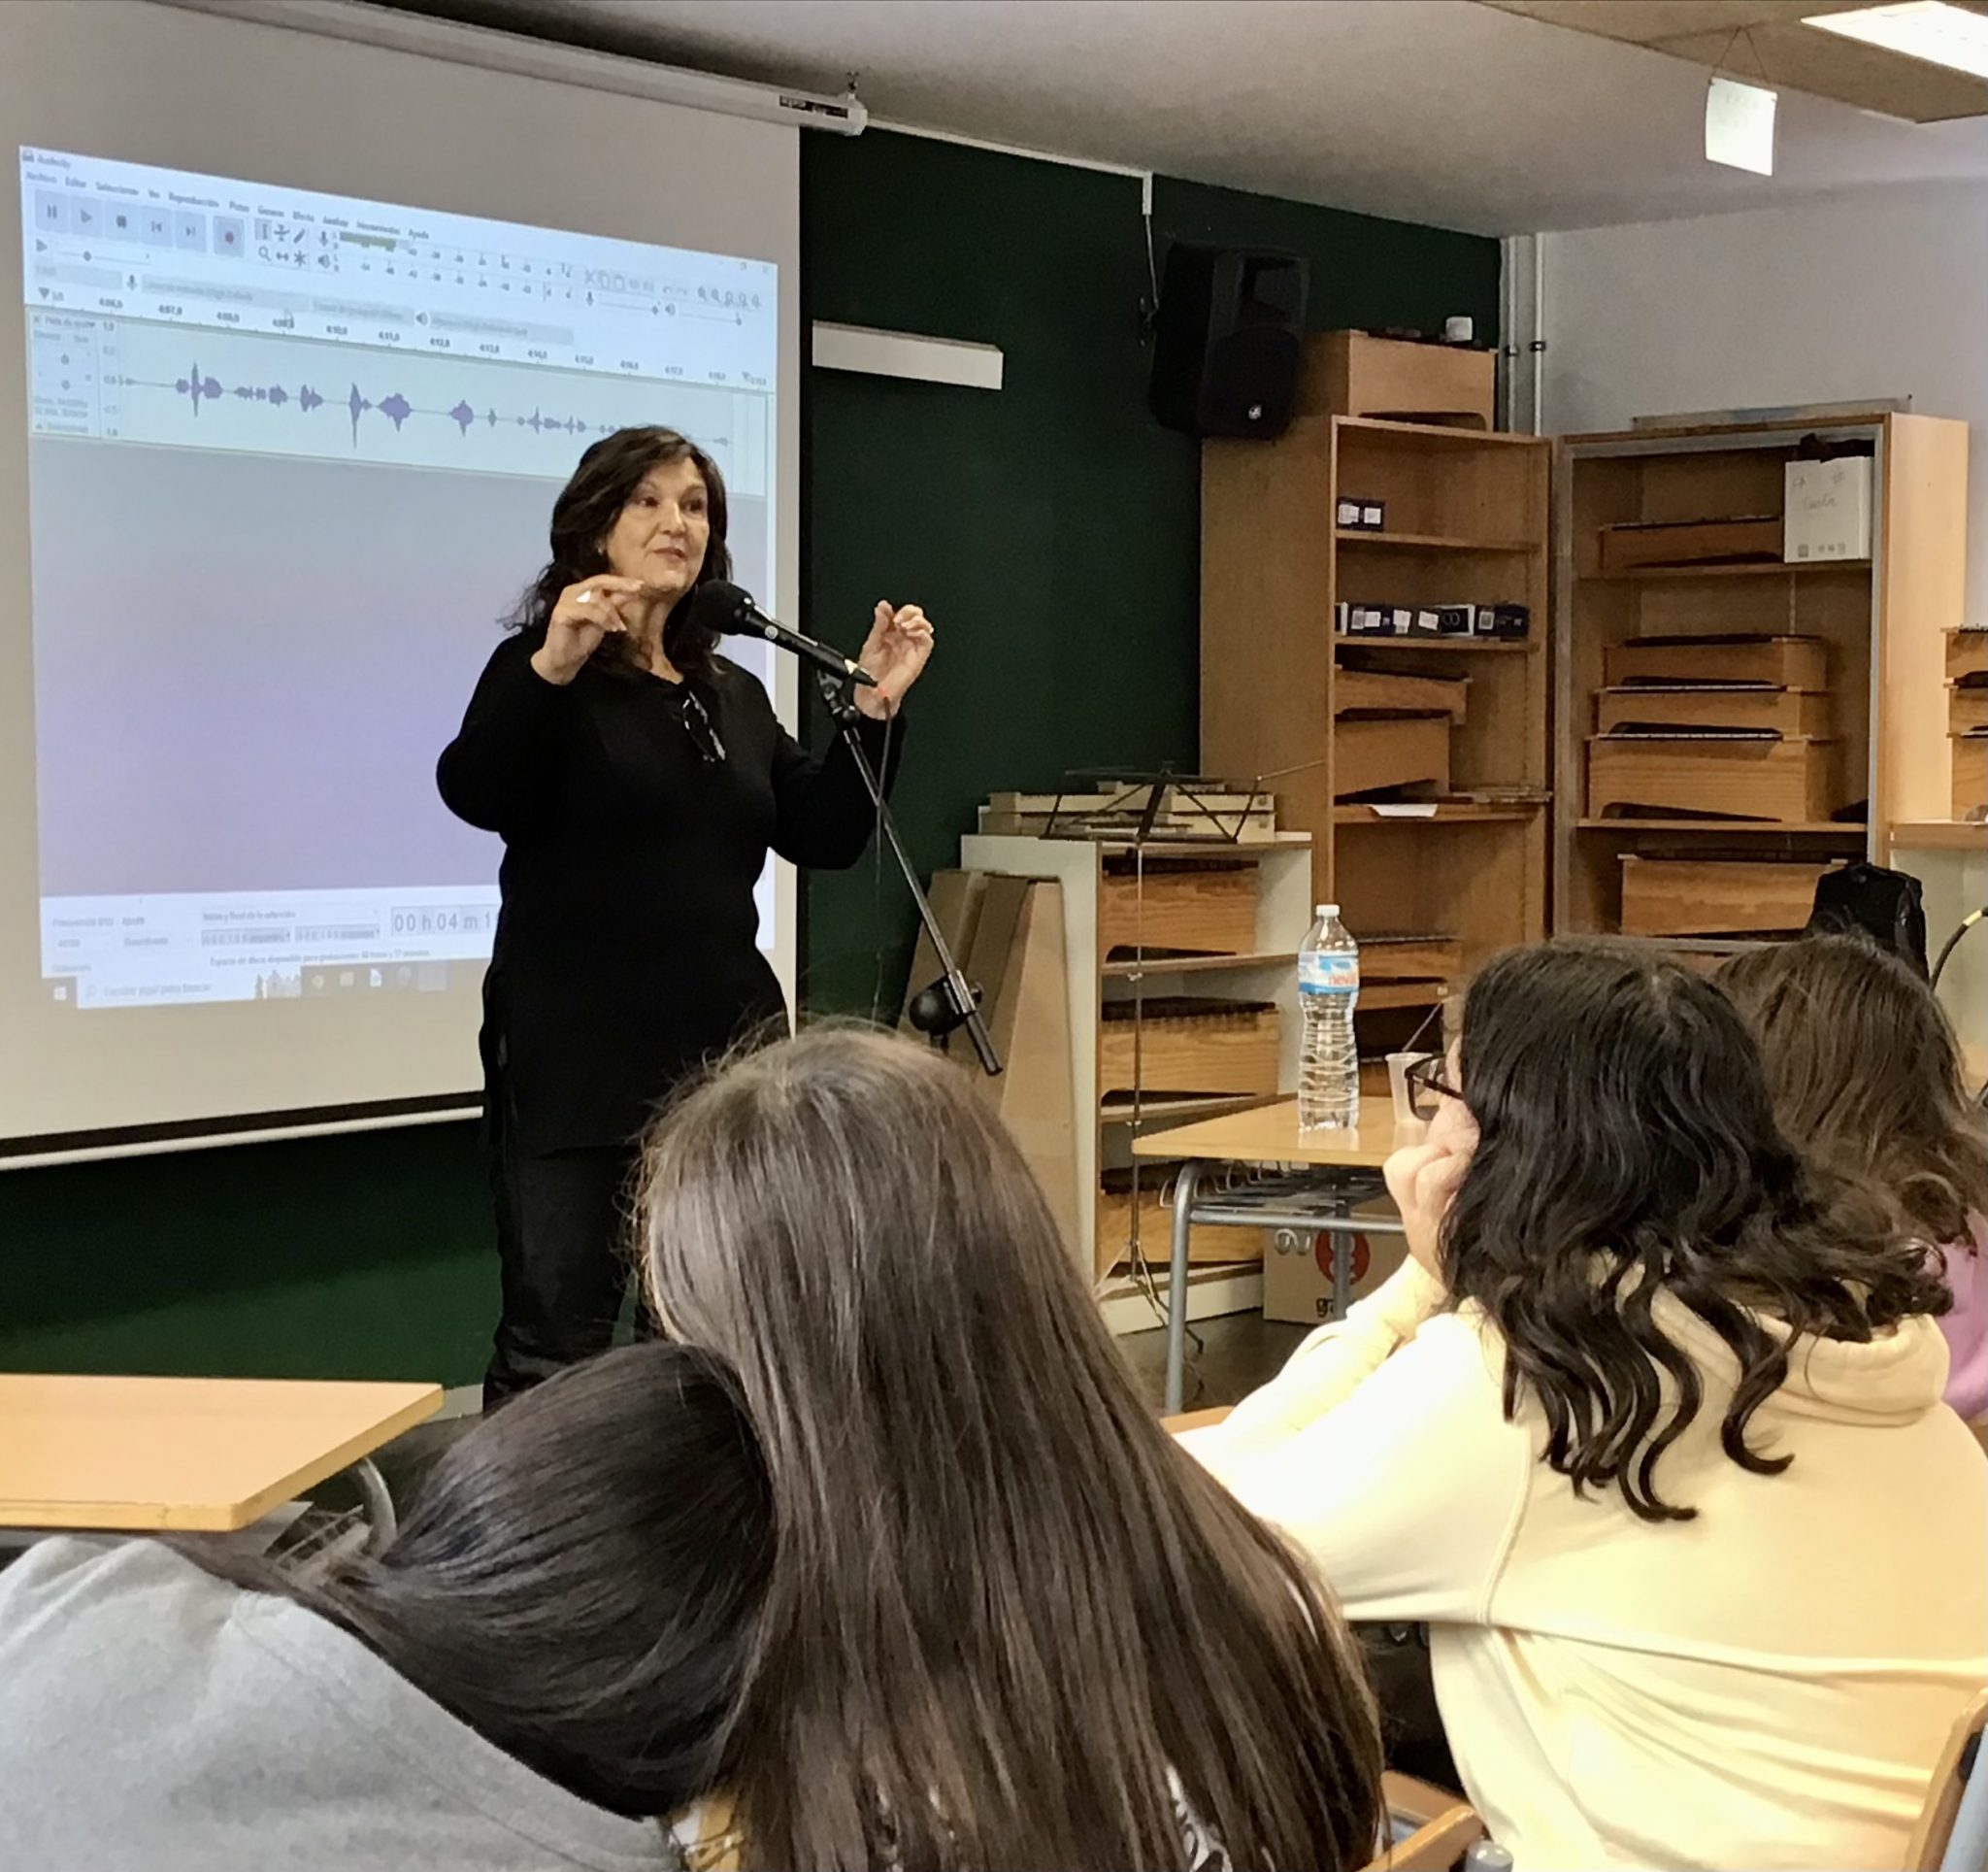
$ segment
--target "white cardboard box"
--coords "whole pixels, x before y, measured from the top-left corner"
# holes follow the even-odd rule
[[[1263,1318],[1315,1326],[1331,1319],[1332,1236],[1323,1235],[1279,1241],[1279,1235],[1265,1231]],[[1351,1300],[1363,1299],[1399,1268],[1407,1251],[1398,1233],[1356,1236],[1350,1291]],[[1385,1200],[1354,1208],[1354,1219],[1369,1215],[1393,1219],[1395,1211]]]
[[[1789,563],[1865,559],[1871,556],[1872,525],[1872,457],[1850,456],[1825,460],[1790,460],[1785,467],[1784,560]]]

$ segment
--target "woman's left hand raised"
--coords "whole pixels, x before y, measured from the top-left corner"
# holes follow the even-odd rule
[[[877,681],[875,686],[857,685],[852,695],[859,712],[876,719],[886,719],[895,714],[907,692],[922,672],[933,649],[933,626],[917,605],[894,607],[880,600],[876,609],[872,628],[856,659]]]

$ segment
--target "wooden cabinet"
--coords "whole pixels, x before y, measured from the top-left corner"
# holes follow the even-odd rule
[[[1419,1026],[1452,983],[1500,948],[1546,933],[1548,739],[1548,440],[1477,430],[1322,414],[1301,418],[1274,443],[1208,441],[1203,450],[1201,627],[1201,764],[1206,771],[1276,790],[1281,823],[1311,834],[1313,899],[1337,902],[1363,951],[1362,1052],[1376,1055]],[[1502,605],[1526,607],[1529,635],[1517,640],[1437,632],[1425,615]],[[1341,606],[1406,612],[1415,634],[1373,636],[1340,632]],[[1379,531],[1336,525],[1341,500],[1382,504],[1386,521]],[[1329,369],[1323,349],[1307,367]]]
[[[1949,630],[1960,622],[1966,546],[1967,425],[1939,418],[1873,413],[1870,418],[1572,437],[1560,443],[1556,517],[1554,927],[1557,931],[1644,934],[1709,950],[1802,925],[1815,878],[1831,863],[1867,854],[1884,862],[1896,823],[1948,819],[1953,787]],[[1835,451],[1870,455],[1872,556],[1789,563],[1778,556],[1788,467],[1818,440]],[[1624,541],[1673,538],[1667,563],[1640,562]]]

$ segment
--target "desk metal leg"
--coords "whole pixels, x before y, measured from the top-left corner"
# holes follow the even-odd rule
[[[370,1526],[368,1550],[377,1554],[392,1541],[397,1531],[397,1517],[389,1491],[375,1463],[369,1456],[360,1458],[348,1469],[362,1497]]]
[[[1180,1167],[1175,1188],[1173,1230],[1169,1270],[1164,1411],[1168,1416],[1177,1414],[1183,1409],[1184,1358],[1186,1334],[1191,1214],[1201,1175],[1201,1165],[1191,1160]]]
[[[1336,1320],[1343,1320],[1348,1310],[1350,1291],[1350,1269],[1353,1236],[1345,1226],[1333,1230],[1334,1256],[1333,1261],[1333,1316]],[[1350,1217],[1350,1207],[1343,1199],[1333,1204],[1333,1214],[1342,1221]]]

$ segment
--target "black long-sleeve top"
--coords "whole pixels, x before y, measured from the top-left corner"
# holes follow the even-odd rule
[[[500,645],[480,676],[459,733],[440,756],[437,779],[444,802],[463,820],[502,835],[501,909],[486,986],[482,1057],[515,1148],[530,1153],[630,1142],[672,1085],[746,1032],[787,1013],[776,976],[756,944],[755,886],[770,849],[799,865],[843,868],[858,860],[874,826],[875,809],[842,740],[812,758],[782,729],[759,682],[721,659],[715,679],[691,681],[725,756],[712,763],[700,753],[678,684],[587,665],[565,687],[544,681],[530,665],[545,633],[527,629]],[[884,754],[884,725],[864,720],[863,735],[874,762]]]

